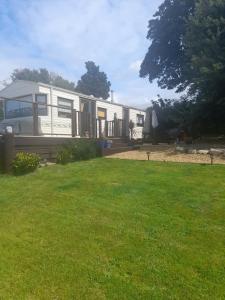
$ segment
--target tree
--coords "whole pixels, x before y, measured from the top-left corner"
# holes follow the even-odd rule
[[[59,87],[70,90],[74,91],[75,89],[75,83],[71,81],[69,81],[65,79],[61,76],[57,74],[53,73],[50,73],[50,82],[51,84],[56,86]]]
[[[225,39],[225,0],[165,0],[158,10],[153,20],[150,20],[149,25],[148,37],[152,42],[141,66],[140,75],[142,77],[148,76],[151,83],[154,79],[158,79],[159,86],[163,88],[177,88],[177,91],[181,91],[187,88],[188,94],[191,100],[184,102],[182,98],[180,102],[172,104],[173,113],[180,107],[184,108],[183,113],[183,117],[188,125],[201,133],[208,133],[219,134],[225,132]]]
[[[199,99],[206,99],[215,103],[217,102],[225,101],[225,24],[225,4],[224,0],[199,0],[196,6],[195,14],[190,17],[187,27],[187,30],[185,40],[185,49],[187,60],[192,68],[189,70],[192,81],[191,91],[199,93]]]
[[[109,94],[111,83],[108,81],[107,76],[104,72],[100,72],[99,67],[100,66],[96,66],[94,62],[90,61],[89,61],[85,63],[87,71],[81,78],[78,82],[77,84],[76,91],[87,95],[93,95],[93,96],[105,99],[109,98]]]
[[[160,87],[170,89],[177,88],[178,91],[184,90],[189,85],[189,78],[186,73],[186,59],[184,45],[184,40],[186,32],[186,28],[189,17],[193,14],[196,0],[165,0],[158,10],[155,14],[153,19],[149,21],[147,38],[152,42],[145,57],[141,65],[140,76],[144,77],[148,76],[150,82],[157,79]]]
[[[75,84],[65,79],[59,75],[55,73],[51,72],[44,68],[41,68],[38,70],[35,69],[31,70],[27,68],[23,68],[25,69],[15,69],[12,74],[11,77],[12,80],[25,80],[37,82],[41,82],[47,84],[51,84],[65,89],[74,90],[75,88]]]

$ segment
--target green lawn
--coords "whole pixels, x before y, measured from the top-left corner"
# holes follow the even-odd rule
[[[165,163],[142,161],[124,161],[99,158],[95,160],[62,166],[58,165],[40,169],[35,173],[20,177],[0,176],[0,299],[119,299],[225,299],[225,166]]]

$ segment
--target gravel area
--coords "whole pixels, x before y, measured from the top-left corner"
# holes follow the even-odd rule
[[[193,163],[210,164],[211,162],[210,156],[205,154],[193,154],[175,153],[174,151],[170,150],[166,150],[162,151],[152,152],[151,151],[149,159],[153,161],[163,161],[178,162]],[[111,158],[112,158],[140,160],[148,160],[147,155],[146,153],[147,151],[141,150],[134,151],[131,151],[120,153],[113,154],[109,156],[106,157]],[[220,157],[218,156],[214,156],[214,164],[225,164],[225,158]]]

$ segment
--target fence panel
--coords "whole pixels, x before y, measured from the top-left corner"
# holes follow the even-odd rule
[[[10,172],[12,160],[14,159],[16,154],[20,152],[35,153],[39,155],[43,159],[54,162],[56,159],[57,153],[61,146],[64,144],[80,140],[80,139],[69,137],[52,137],[30,136],[15,136],[12,134],[7,133],[0,137],[0,160],[1,166],[5,173],[9,173]]]

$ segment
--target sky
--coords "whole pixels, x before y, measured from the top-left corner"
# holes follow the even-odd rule
[[[115,101],[123,104],[136,106],[143,108],[147,107],[152,99],[156,99],[158,94],[164,97],[176,97],[174,91],[161,90],[155,81],[151,85],[147,79],[139,78],[140,65],[151,42],[146,39],[148,22],[163,0],[0,0],[0,38],[1,42],[0,51],[0,81],[9,80],[11,72],[16,68],[46,68],[50,71],[55,72],[76,83],[85,72],[85,62],[92,59],[107,75],[112,85]]]

